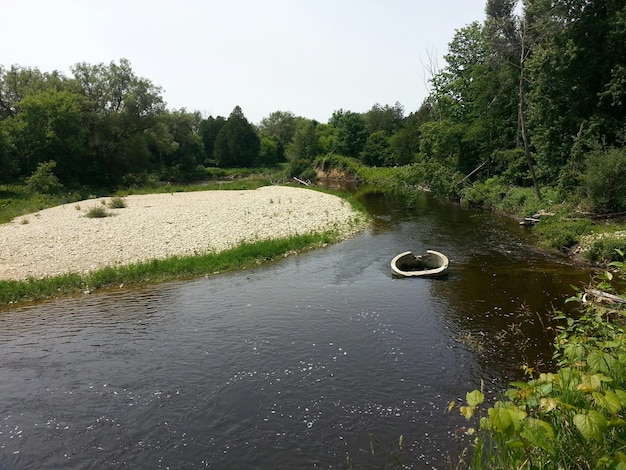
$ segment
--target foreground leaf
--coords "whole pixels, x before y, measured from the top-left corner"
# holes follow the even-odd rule
[[[607,427],[607,421],[601,414],[590,409],[586,414],[576,414],[573,420],[575,425],[586,440],[594,440],[598,442],[601,442],[603,438],[603,432]]]

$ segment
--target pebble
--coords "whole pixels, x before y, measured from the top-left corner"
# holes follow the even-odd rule
[[[109,198],[91,199],[43,210],[37,213],[18,217],[9,223],[0,225],[0,279],[24,280],[30,277],[39,278],[74,272],[83,273],[109,266],[116,266],[179,255],[190,255],[219,252],[243,243],[337,229],[346,237],[364,227],[363,216],[357,212],[342,198],[310,189],[279,186],[268,186],[253,190],[222,190],[127,196],[124,199],[128,207],[107,210],[111,215],[104,218],[89,218],[84,216],[90,208],[109,202]]]

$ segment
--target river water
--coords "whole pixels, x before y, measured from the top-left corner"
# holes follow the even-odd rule
[[[466,424],[456,411],[446,413],[447,404],[483,384],[489,397],[495,397],[509,379],[520,377],[520,363],[549,367],[550,333],[542,314],[573,293],[569,285],[587,282],[590,274],[528,248],[529,230],[505,218],[419,197],[410,208],[391,198],[371,194],[362,199],[375,220],[372,227],[350,240],[253,269],[194,280],[104,292],[0,310],[0,469],[182,468],[392,468],[399,460],[408,468],[448,468],[466,443],[456,430]],[[445,280],[395,279],[390,276],[389,260],[400,251],[432,249],[448,254],[452,272]]]

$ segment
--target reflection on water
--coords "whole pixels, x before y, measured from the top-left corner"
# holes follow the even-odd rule
[[[447,467],[447,458],[459,452],[453,433],[464,422],[455,414],[446,414],[445,407],[484,381],[493,395],[505,379],[518,373],[519,347],[498,340],[498,334],[518,320],[521,304],[542,312],[571,293],[568,286],[586,280],[589,276],[525,248],[526,232],[505,219],[423,199],[409,210],[391,199],[377,197],[363,200],[376,219],[372,229],[348,241],[251,271],[54,301],[0,312],[0,468],[273,468],[344,468],[348,459],[355,468],[390,466],[389,450],[402,434],[405,447],[400,456],[409,468]],[[398,251],[436,249],[450,256],[452,269],[448,280],[392,279],[388,262]],[[549,340],[532,313],[535,325],[526,329],[533,352],[549,353]],[[381,442],[372,456],[370,444]]]

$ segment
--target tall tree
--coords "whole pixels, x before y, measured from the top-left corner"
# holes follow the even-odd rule
[[[236,106],[229,116],[225,124],[216,136],[214,147],[214,156],[218,166],[225,167],[247,167],[253,165],[259,156],[260,146],[260,140],[255,130],[245,117],[240,107]]]
[[[397,101],[394,106],[375,104],[369,111],[364,114],[364,118],[367,130],[369,134],[379,131],[385,132],[387,136],[391,136],[395,132],[399,130],[402,126],[404,117],[404,107]]]
[[[288,157],[291,161],[300,160],[306,160],[311,161],[321,153],[320,137],[318,129],[321,125],[317,122],[313,120],[303,120],[298,126],[291,143],[287,148],[286,152]]]
[[[7,183],[13,180],[19,173],[19,171],[16,159],[12,155],[14,154],[13,150],[13,146],[8,133],[3,127],[3,122],[0,120],[0,183]]]
[[[22,67],[14,65],[7,69],[0,65],[0,119],[17,116],[19,109],[19,103],[28,95],[46,90],[53,89],[57,91],[61,91],[65,89],[68,83],[66,78],[59,72],[43,73],[37,68]]]
[[[624,100],[626,96],[626,6],[623,1],[612,1],[558,0],[549,5],[546,1],[526,0],[526,17],[532,19],[534,28],[542,34],[542,39],[528,63],[528,69],[531,86],[528,96],[532,111],[529,117],[529,127],[537,149],[538,159],[547,178],[553,181],[567,177],[563,174],[573,164],[583,165],[579,150],[585,147],[582,143],[587,142],[587,150],[600,141],[607,145],[618,143],[623,139],[625,113]]]
[[[446,56],[447,66],[432,78],[433,91],[428,100],[429,116],[433,118],[430,122],[425,123],[421,130],[421,151],[427,155],[442,160],[449,160],[448,164],[467,174],[481,164],[497,150],[512,145],[515,122],[511,123],[511,108],[512,80],[506,69],[494,59],[492,50],[486,40],[484,26],[476,22],[458,30],[450,43]]]
[[[217,136],[226,123],[226,119],[221,116],[214,118],[210,116],[200,123],[199,132],[204,146],[205,154],[205,160],[204,162],[205,166],[211,166],[215,165],[214,150],[215,143]]]
[[[92,179],[95,183],[114,187],[122,183],[127,176],[143,171],[148,167],[150,155],[147,130],[156,124],[156,118],[164,109],[164,104],[161,94],[161,88],[154,85],[150,80],[136,76],[128,60],[122,59],[117,63],[91,65],[84,63],[77,63],[72,69],[77,90],[85,97],[84,111],[87,116],[90,133],[91,162],[90,166]]]
[[[365,121],[362,115],[357,113],[341,109],[334,111],[328,123],[336,129],[337,143],[336,151],[344,156],[356,158],[359,156],[365,145],[368,135]]]
[[[276,135],[282,144],[284,146],[289,145],[295,134],[298,120],[292,112],[288,111],[274,111],[269,116],[262,119],[259,126],[259,131],[268,135]]]
[[[527,126],[527,119],[528,105],[526,97],[528,84],[527,73],[527,62],[530,57],[535,38],[531,31],[531,26],[524,15],[518,16],[515,11],[518,0],[488,0],[486,8],[487,17],[485,22],[487,35],[494,52],[502,66],[513,66],[517,71],[517,111],[519,144],[523,151],[536,195],[541,199],[541,193],[532,158],[530,137]]]
[[[28,175],[35,171],[39,163],[50,161],[56,162],[58,176],[63,184],[74,183],[85,183],[84,173],[87,163],[84,159],[87,154],[87,136],[88,132],[81,109],[82,97],[66,91],[60,92],[50,90],[28,95],[19,102],[20,113],[14,118],[17,124],[14,138],[19,154],[20,167],[22,175]]]

